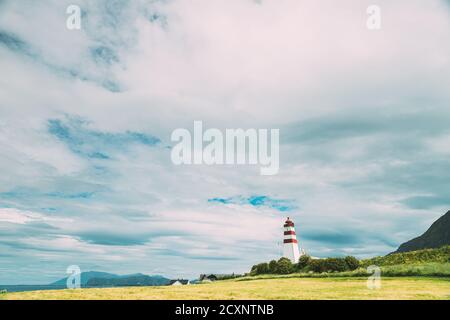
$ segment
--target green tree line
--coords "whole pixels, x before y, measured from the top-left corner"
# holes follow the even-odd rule
[[[292,263],[288,258],[282,258],[278,260],[273,260],[268,263],[261,263],[253,266],[250,273],[251,275],[270,274],[312,273],[337,272],[353,271],[360,267],[365,268],[370,265],[385,266],[393,266],[410,265],[428,263],[435,263],[446,264],[450,263],[450,246],[445,246],[435,249],[424,249],[415,251],[399,253],[394,253],[383,256],[366,259],[360,261],[353,256],[349,256],[342,258],[336,258],[314,259],[307,255],[300,256],[298,263]]]
[[[315,273],[330,272],[336,272],[351,271],[357,269],[360,265],[359,260],[352,256],[348,256],[344,258],[337,258],[315,259],[312,258],[308,255],[302,255],[297,263],[293,263],[288,259],[283,257],[278,260],[273,260],[268,263],[261,263],[253,266],[251,270],[251,275],[270,274],[287,274],[299,272],[311,272]]]

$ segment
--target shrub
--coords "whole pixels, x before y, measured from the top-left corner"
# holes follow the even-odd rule
[[[225,280],[239,278],[244,276],[241,274],[237,274],[233,273],[231,274],[220,274],[216,275],[218,281],[219,280]]]
[[[344,258],[328,258],[324,259],[316,259],[311,261],[310,266],[311,270],[318,273],[327,272],[342,272],[348,270],[348,267],[346,262]]]
[[[293,272],[294,270],[294,268],[292,263],[289,259],[282,257],[284,258],[279,259],[279,260],[277,263],[276,273],[279,274],[288,274]]]
[[[315,259],[310,262],[310,265],[309,265],[312,271],[317,273],[321,273],[326,271],[326,266],[324,260],[325,259]]]
[[[360,264],[359,260],[352,256],[348,256],[344,258],[345,262],[347,266],[347,269],[352,271],[357,269],[358,268]]]
[[[341,272],[346,271],[348,267],[344,258],[327,258],[329,259],[325,259],[328,270],[333,271]]]
[[[269,273],[275,274],[276,272],[277,274],[277,270],[278,264],[276,260],[272,260],[271,262],[270,260],[269,267]]]
[[[251,271],[253,275],[254,274],[258,275],[261,274],[265,274],[269,273],[269,265],[266,263],[261,263],[253,266]]]
[[[310,264],[312,260],[310,256],[308,255],[302,255],[299,259],[298,263],[296,265],[296,269],[299,271],[305,269]]]

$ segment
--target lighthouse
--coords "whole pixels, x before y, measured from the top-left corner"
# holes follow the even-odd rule
[[[283,253],[283,257],[290,259],[293,263],[297,263],[301,255],[299,249],[298,245],[298,241],[296,237],[295,229],[293,221],[288,217],[284,224],[284,230]]]

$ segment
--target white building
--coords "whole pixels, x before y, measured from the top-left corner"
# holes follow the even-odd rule
[[[169,284],[170,286],[174,286],[189,285],[191,281],[182,279],[178,279],[176,280],[171,280]]]
[[[284,230],[283,253],[283,257],[290,259],[292,263],[297,263],[301,255],[305,253],[299,251],[298,241],[296,237],[295,229],[293,221],[288,217],[284,225]]]

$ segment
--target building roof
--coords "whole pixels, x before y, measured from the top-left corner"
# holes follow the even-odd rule
[[[216,280],[218,279],[218,276],[214,274],[204,274],[200,275],[200,280],[204,280],[206,279],[213,280],[211,279]]]
[[[180,284],[185,285],[189,284],[189,280],[183,279],[177,279],[175,280],[170,280],[169,285],[172,285],[177,282],[182,283]]]

